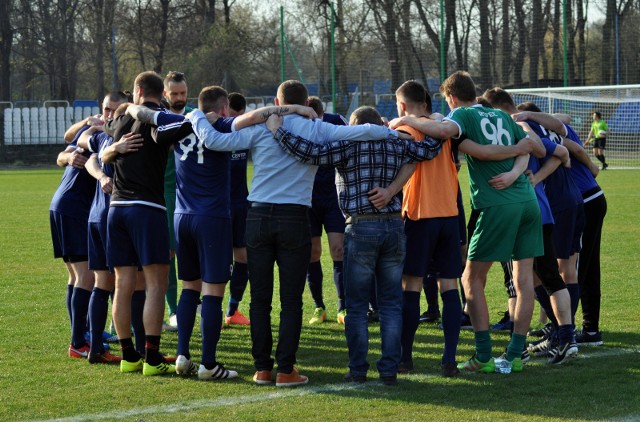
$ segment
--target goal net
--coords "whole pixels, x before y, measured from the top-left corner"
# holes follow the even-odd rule
[[[534,102],[543,112],[569,114],[573,120],[571,125],[585,143],[590,130],[594,111],[600,112],[603,120],[607,123],[609,128],[606,146],[606,159],[611,168],[640,168],[640,85],[625,85],[623,86],[604,86],[561,88],[513,89],[508,90],[516,104],[528,101]],[[591,148],[587,146],[588,153],[592,155]]]

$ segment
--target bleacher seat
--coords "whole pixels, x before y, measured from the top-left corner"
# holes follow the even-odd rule
[[[5,108],[3,114],[4,112],[4,127],[3,132],[5,145],[13,145],[13,108]]]

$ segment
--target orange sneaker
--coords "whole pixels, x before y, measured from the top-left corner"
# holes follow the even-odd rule
[[[85,344],[78,348],[74,347],[71,343],[69,346],[68,352],[68,356],[72,358],[77,358],[86,359],[88,356],[90,351],[90,347],[89,343],[85,343]]]
[[[254,382],[258,385],[265,385],[273,383],[272,378],[272,371],[268,370],[261,370],[263,371],[258,371],[254,374],[253,378]]]
[[[287,374],[288,373],[282,373],[278,372],[276,379],[276,387],[292,387],[300,385],[308,384],[308,377],[299,374],[297,370],[293,368],[292,372]]]
[[[225,324],[230,325],[250,325],[250,320],[248,319],[242,314],[237,310],[236,310],[233,315],[229,317],[227,315],[225,318]]]

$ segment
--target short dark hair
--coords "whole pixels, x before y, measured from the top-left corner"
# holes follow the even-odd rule
[[[119,103],[128,102],[133,102],[132,97],[130,92],[116,91],[111,91],[105,96],[109,102],[115,102]]]
[[[322,116],[324,113],[324,108],[322,100],[319,97],[315,96],[309,96],[308,99],[308,106],[312,108],[316,113],[318,116]]]
[[[282,104],[295,105],[306,105],[308,98],[308,91],[305,85],[299,81],[295,80],[287,80],[278,86],[277,96],[279,100]]]
[[[476,95],[476,90],[474,82],[469,73],[465,71],[457,71],[450,75],[442,84],[440,88],[441,93],[446,96],[456,96],[460,101],[469,102],[475,101]]]
[[[143,96],[148,97],[160,99],[162,96],[164,87],[162,78],[154,71],[146,71],[139,74],[136,78],[134,83],[134,87],[139,87],[142,91]]]
[[[237,92],[228,93],[229,107],[237,112],[240,112],[246,109],[247,103],[245,97],[241,94]]]
[[[486,108],[493,108],[492,104],[483,97],[482,96],[478,96],[477,98],[476,96],[476,102],[482,106]]]
[[[408,80],[401,85],[396,91],[396,97],[401,98],[407,102],[415,104],[420,104],[425,103],[428,114],[432,112],[432,102],[428,91],[424,85],[418,81],[414,80]]]
[[[349,123],[352,125],[360,125],[368,123],[383,126],[383,122],[382,118],[378,111],[374,108],[370,106],[362,106],[358,108],[351,114]]]
[[[164,80],[164,87],[168,87],[169,83],[172,82],[179,83],[184,82],[186,85],[187,81],[185,75],[183,72],[173,71],[169,71],[165,77]]]
[[[494,88],[486,90],[482,96],[494,107],[499,108],[502,106],[508,106],[515,107],[515,104],[510,94],[505,90],[499,87],[494,87]]]
[[[525,102],[518,104],[517,109],[521,111],[526,111],[539,112],[541,111],[539,107],[533,102],[528,101],[530,102]]]
[[[600,112],[598,111],[594,111],[593,114],[594,114],[600,119],[602,119],[602,116]]]
[[[198,103],[199,107],[203,112],[207,113],[213,111],[219,111],[222,105],[225,105],[228,100],[228,95],[227,91],[223,88],[219,86],[207,86],[201,90],[198,99]],[[225,104],[222,104],[224,100]]]

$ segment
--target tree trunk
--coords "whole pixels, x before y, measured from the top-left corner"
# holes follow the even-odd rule
[[[523,7],[523,0],[514,0],[514,5],[518,38],[518,47],[517,52],[513,58],[514,67],[513,68],[513,85],[517,88],[523,86],[523,75],[524,63],[526,56],[527,35],[526,16]]]
[[[551,76],[554,80],[558,80],[562,78],[562,52],[560,48],[562,25],[561,19],[562,13],[560,0],[554,0],[554,10],[552,28],[552,43],[551,66]]]
[[[539,59],[544,36],[544,32],[542,13],[542,0],[532,0],[532,20],[530,42],[530,54],[529,81],[530,87],[538,87],[539,83]]]
[[[479,1],[480,38],[480,63],[481,65],[479,85],[483,90],[488,88],[491,83],[491,45],[489,21],[489,13],[488,1]]]
[[[169,10],[169,6],[170,0],[160,0],[161,8],[162,11],[160,23],[159,22],[160,37],[157,44],[158,48],[155,58],[156,59],[155,64],[153,70],[158,73],[162,72],[164,61],[164,54],[166,45],[167,37],[168,26]]]
[[[615,47],[614,43],[615,27],[615,17],[617,13],[616,4],[616,0],[607,0],[604,26],[603,27],[602,34],[601,73],[601,84],[610,84],[614,83],[614,77],[615,73],[611,70],[615,68]]]
[[[0,1],[0,101],[11,101],[11,56],[13,45],[13,40],[14,32],[12,24],[12,14],[14,6],[12,0]]]
[[[585,34],[586,20],[584,15],[583,4],[583,0],[577,0],[576,3],[576,27],[578,39],[577,44],[577,62],[579,82],[583,87],[586,83],[586,49]]]
[[[501,69],[501,85],[507,85],[510,80],[510,75],[512,55],[512,47],[510,29],[510,0],[502,0],[502,20],[503,24],[502,29],[502,43],[501,48],[502,52]]]

